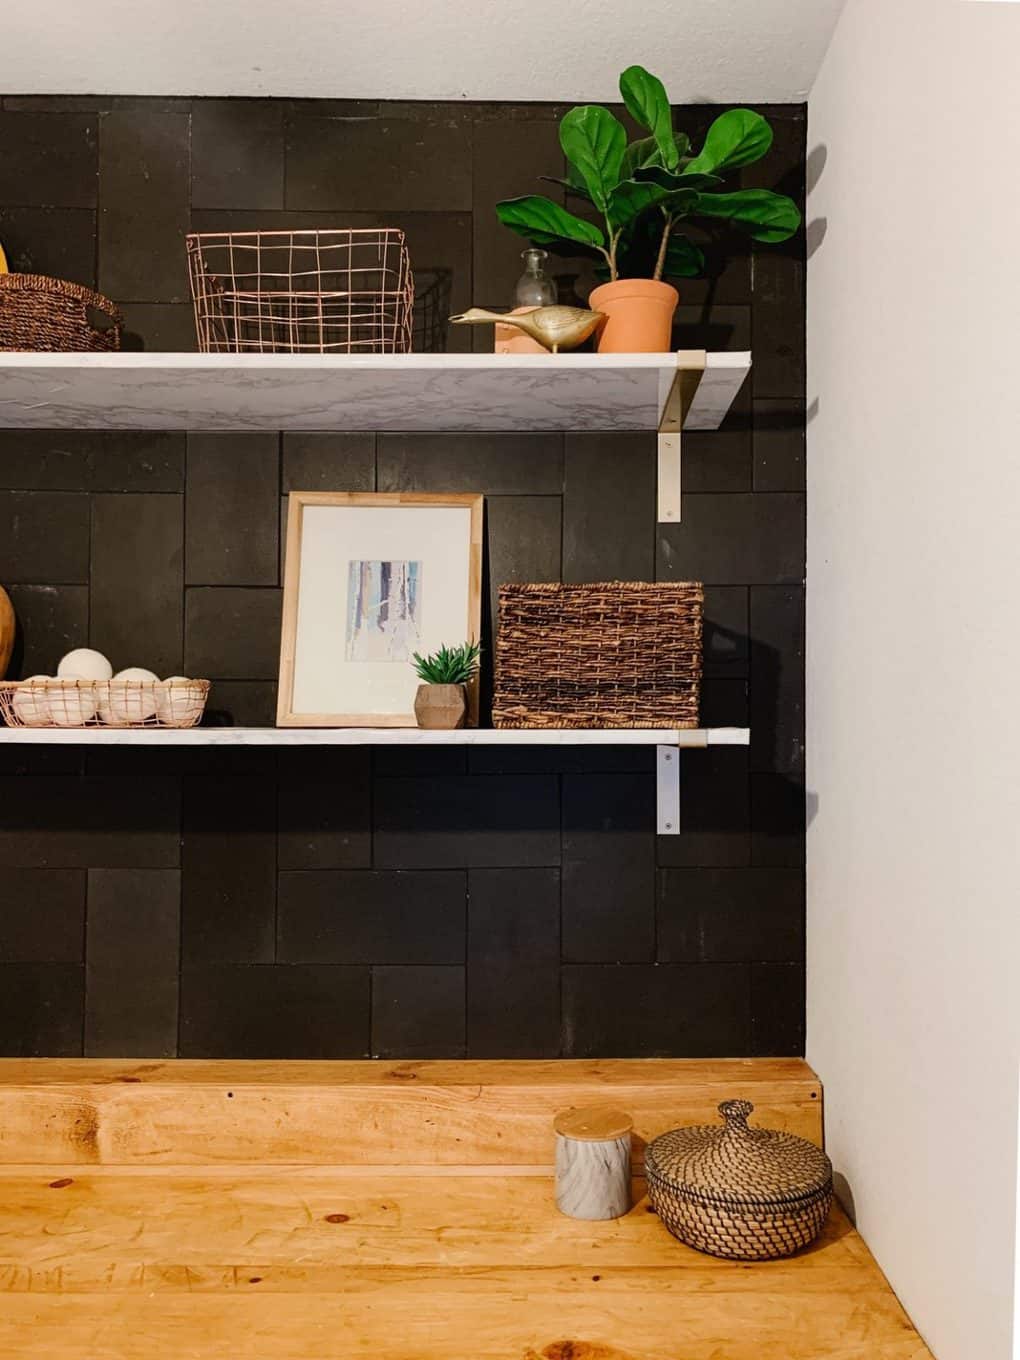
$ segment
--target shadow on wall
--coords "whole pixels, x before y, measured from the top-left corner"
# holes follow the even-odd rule
[[[808,195],[814,190],[823,175],[828,157],[827,147],[820,143],[809,152],[806,164],[806,184]],[[806,223],[806,256],[810,260],[821,246],[827,234],[828,222],[825,217],[816,217]],[[812,826],[819,809],[819,798],[817,792],[808,790],[806,794],[806,826]],[[854,1220],[852,1195],[844,1179],[838,1176],[836,1181],[842,1181],[842,1188],[837,1183],[837,1194],[846,1209],[850,1218]],[[816,395],[809,402],[806,413],[806,422],[808,426],[817,418],[820,405],[819,399]]]
[[[849,1183],[843,1173],[835,1172],[833,1177],[835,1194],[851,1222],[855,1227],[857,1222],[854,1196]]]
[[[452,309],[452,270],[426,267],[415,270],[415,296],[413,318],[412,350],[416,353],[441,353],[446,349],[449,316]]]
[[[808,155],[806,165],[806,183],[808,195],[812,192],[819,182],[824,171],[828,156],[827,147],[823,144],[818,144]],[[823,242],[827,233],[828,223],[826,217],[817,217],[808,221],[805,228],[806,238],[806,254],[808,261],[812,258]]]

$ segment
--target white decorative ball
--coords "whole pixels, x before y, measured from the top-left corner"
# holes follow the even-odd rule
[[[104,655],[97,651],[86,648],[80,648],[71,651],[62,658],[57,669],[57,677],[64,679],[77,679],[93,681],[108,681],[113,675],[112,665]]]
[[[24,726],[33,727],[44,727],[50,725],[50,715],[46,692],[51,677],[36,675],[24,682],[25,687],[14,690],[13,709],[17,717]]]
[[[99,714],[104,724],[120,726],[144,722],[156,715],[159,678],[152,671],[138,667],[128,667],[113,676],[106,691],[100,699]],[[122,686],[119,682],[134,682]]]
[[[156,689],[156,715],[160,722],[170,725],[181,722],[190,716],[196,706],[202,707],[202,693],[200,687],[192,681],[190,677],[172,676],[163,680]]]
[[[148,669],[139,667],[128,667],[116,673],[112,678],[118,680],[149,681],[155,683],[159,683],[159,678],[155,673]]]
[[[50,680],[46,690],[50,722],[59,727],[82,727],[95,719],[97,710],[95,687],[89,684],[80,686],[75,680]]]

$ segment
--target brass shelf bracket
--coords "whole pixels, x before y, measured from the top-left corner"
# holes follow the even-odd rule
[[[706,368],[706,352],[702,350],[683,350],[676,353],[677,366],[663,405],[657,439],[657,522],[662,523],[679,523],[682,516],[682,431],[685,419]]]

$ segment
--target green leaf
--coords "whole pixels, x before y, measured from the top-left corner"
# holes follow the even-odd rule
[[[572,165],[568,165],[567,169],[566,182],[568,184],[579,193],[584,193],[590,200],[590,195],[585,182],[579,171]]]
[[[636,170],[634,176],[637,180],[655,183],[667,189],[677,189],[692,190],[711,189],[724,183],[721,177],[711,174],[698,172],[690,173],[686,169],[677,174],[666,170],[658,166],[645,166]]]
[[[624,180],[612,192],[607,210],[607,215],[614,228],[621,229],[628,227],[635,219],[650,208],[660,204],[667,196],[667,192],[654,183],[643,183],[633,180]]]
[[[735,169],[758,160],[770,149],[773,138],[772,128],[762,116],[748,109],[733,109],[717,117],[709,129],[701,152],[688,166],[688,170],[709,173]]]
[[[655,167],[665,174],[670,172],[663,167],[659,149],[653,136],[634,141],[627,146],[621,167],[621,179],[636,178],[639,170]],[[677,154],[676,165],[678,168],[689,149],[690,142],[686,134],[679,132],[674,134],[673,139]]]
[[[585,185],[579,185],[570,180],[553,176],[543,175],[538,177],[542,181],[558,185],[563,188],[567,195],[580,198],[590,203],[591,197]]]
[[[694,277],[702,273],[705,264],[703,252],[682,234],[672,233],[669,239],[663,273],[664,277]]]
[[[638,125],[652,133],[663,164],[667,169],[674,169],[678,163],[679,155],[672,129],[672,113],[663,83],[638,64],[626,69],[620,77],[620,90],[627,110]]]
[[[500,221],[518,234],[541,246],[560,248],[565,244],[596,249],[603,248],[605,239],[599,227],[576,216],[551,200],[539,195],[529,195],[499,202],[495,208]]]
[[[632,179],[638,169],[658,164],[659,154],[654,138],[648,137],[634,141],[626,147],[621,166],[621,179]]]
[[[722,194],[700,194],[694,211],[698,214],[726,219],[747,230],[753,239],[764,242],[781,242],[793,235],[801,225],[801,214],[792,200],[786,196],[762,189],[749,189]]]
[[[654,207],[660,207],[676,215],[684,215],[694,209],[699,196],[694,189],[671,190],[650,182],[631,180],[624,180],[613,190],[608,207],[608,217],[615,228],[626,229],[641,214]]]
[[[606,109],[596,105],[587,105],[571,109],[561,121],[559,133],[561,147],[567,159],[580,174],[595,204],[605,213],[610,193],[620,180],[622,163],[626,147],[626,133],[622,124]]]

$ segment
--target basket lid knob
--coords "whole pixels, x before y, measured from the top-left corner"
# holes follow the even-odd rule
[[[718,1112],[724,1117],[727,1127],[727,1132],[736,1134],[748,1132],[747,1120],[754,1109],[753,1102],[741,1099],[731,1099],[719,1103]]]

